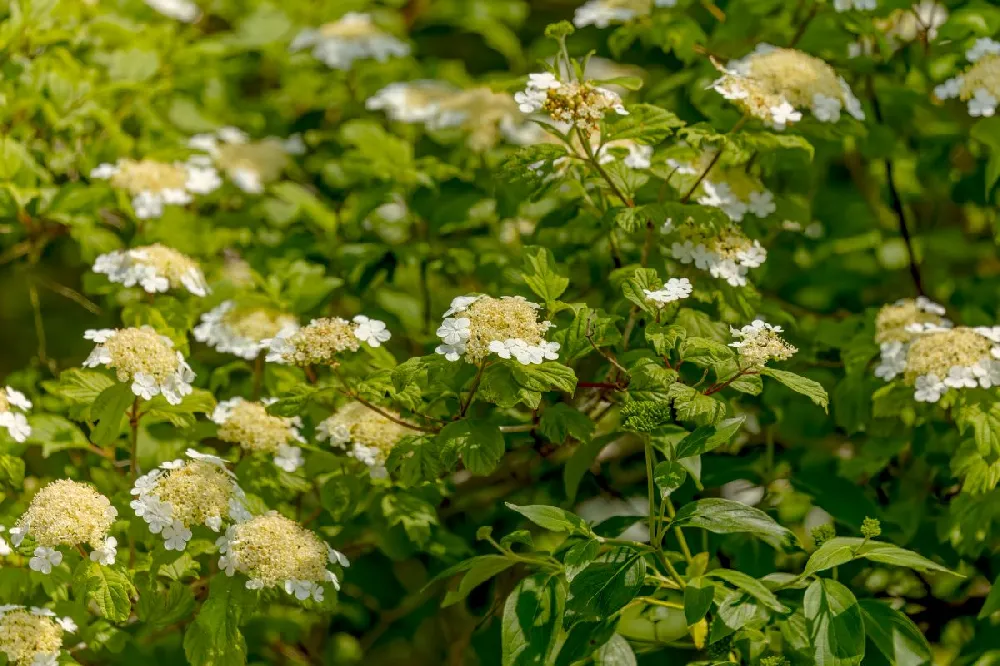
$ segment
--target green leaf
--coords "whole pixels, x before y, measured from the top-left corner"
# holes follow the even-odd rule
[[[190,587],[186,584],[178,582],[170,582],[163,590],[157,589],[155,583],[150,587],[140,587],[136,609],[136,614],[140,620],[147,623],[152,627],[164,627],[186,619],[194,613],[196,605],[194,595]]]
[[[690,580],[684,590],[684,610],[686,623],[689,627],[694,625],[706,616],[714,600],[716,589],[715,585],[701,577],[698,577]]]
[[[696,389],[679,382],[671,384],[668,396],[673,402],[677,420],[684,422],[691,422],[698,426],[715,425],[725,416],[726,410],[725,403],[703,394]]]
[[[781,603],[770,589],[758,580],[738,570],[722,569],[716,569],[705,574],[706,577],[718,578],[732,585],[755,598],[764,606],[777,613],[790,613],[788,607]]]
[[[549,378],[547,374],[532,375],[520,374],[519,364],[514,361],[504,362],[494,363],[484,370],[476,397],[477,401],[489,402],[503,408],[512,408],[519,404],[523,404],[527,407],[534,409],[540,404],[541,392],[528,388],[523,384],[543,385],[540,380]],[[561,375],[557,372],[551,374],[559,381]]]
[[[642,586],[645,575],[645,564],[639,552],[630,548],[619,547],[612,550],[602,556],[577,575],[570,584],[569,590],[570,594],[566,609],[579,613],[600,618],[610,615],[618,611],[635,598]]]
[[[683,341],[687,335],[687,331],[682,327],[674,324],[666,325],[653,322],[645,328],[645,334],[647,341],[651,344],[658,355],[663,356],[668,356],[675,348],[678,342]]]
[[[91,413],[97,419],[97,425],[92,434],[93,442],[99,446],[106,446],[114,441],[120,433],[122,419],[131,405],[136,400],[128,383],[117,383],[102,392],[96,399],[91,409]]]
[[[503,436],[497,426],[487,422],[466,419],[446,425],[437,436],[444,451],[454,451],[461,457],[467,469],[474,474],[483,475],[490,473],[495,467],[504,454],[505,448]]]
[[[777,546],[783,546],[796,542],[793,533],[775,522],[769,515],[758,509],[735,501],[718,498],[705,498],[685,505],[677,513],[670,525],[700,527],[709,531],[722,534],[735,533],[746,533],[757,537]]]
[[[670,461],[665,461],[657,464],[654,470],[654,479],[656,484],[660,490],[660,496],[661,500],[667,498],[678,488],[683,484],[686,478],[687,474],[686,470],[678,463]]]
[[[725,344],[709,338],[697,337],[688,337],[681,343],[679,353],[681,358],[685,361],[701,367],[714,367],[724,363],[735,361],[736,354],[733,349]]]
[[[736,417],[722,421],[716,426],[703,426],[698,428],[678,443],[675,448],[675,459],[681,459],[702,454],[713,450],[729,442],[741,429],[746,417],[741,415]]]
[[[127,621],[131,613],[131,598],[136,595],[136,591],[127,571],[118,565],[110,566],[102,566],[95,562],[84,560],[79,566],[75,575],[76,580],[83,588],[84,594],[97,610],[101,617],[119,623]]]
[[[994,580],[989,593],[977,617],[983,619],[991,615],[998,610],[1000,610],[1000,575]]]
[[[885,657],[889,664],[896,666],[922,666],[933,663],[933,657],[930,646],[918,627],[905,615],[878,600],[864,599],[859,601],[864,623],[866,635]]]
[[[0,454],[0,480],[7,486],[14,490],[19,490],[23,489],[25,473],[25,461],[19,457],[7,454]]]
[[[870,540],[866,544],[864,538],[852,537],[836,537],[824,543],[810,556],[802,576],[808,576],[838,566],[859,558],[863,558],[880,563],[906,567],[920,571],[936,571],[956,574],[947,568],[909,550],[884,542]]]
[[[239,629],[245,618],[251,614],[256,605],[258,597],[255,591],[246,589],[244,582],[241,578],[215,575],[210,583],[209,595],[194,620],[185,631],[183,644],[185,655],[192,666],[245,666],[247,657],[246,641]]]
[[[523,276],[530,289],[543,300],[546,307],[551,310],[557,300],[565,291],[569,284],[569,279],[558,274],[555,269],[551,251],[545,248],[527,248],[524,253],[524,263]]]
[[[554,664],[556,666],[570,666],[582,663],[591,656],[611,639],[615,632],[618,618],[608,617],[595,620],[584,620],[575,622],[570,628],[568,634],[562,644]]]
[[[550,658],[555,653],[558,639],[561,632],[566,600],[566,585],[561,577],[536,574],[521,581],[506,600],[501,628],[501,662],[503,666],[542,666],[551,663]]]
[[[808,397],[812,402],[828,411],[829,398],[826,391],[818,382],[787,371],[764,367],[761,371],[761,374],[775,379],[794,391]]]
[[[620,340],[621,334],[616,325],[617,317],[608,316],[602,311],[583,306],[578,308],[574,318],[570,325],[555,331],[552,335],[553,340],[560,343],[560,359],[567,364],[594,352],[593,347],[586,337],[589,329],[594,344],[599,348],[616,345]]]
[[[459,584],[457,588],[448,591],[441,603],[441,607],[447,607],[467,597],[476,587],[517,563],[516,560],[500,555],[488,555],[473,558]]]
[[[29,416],[29,421],[32,431],[27,441],[42,446],[42,456],[47,457],[56,452],[69,449],[88,449],[90,444],[85,434],[78,426],[62,416],[51,414],[38,414]]]
[[[662,287],[662,282],[654,269],[640,268],[635,270],[634,274],[623,282],[622,289],[624,296],[642,310],[648,313],[654,313],[657,309],[655,305],[647,299],[644,290],[654,291]]]
[[[595,427],[593,421],[585,414],[566,403],[561,402],[545,408],[541,416],[538,427],[539,432],[546,438],[555,443],[564,443],[568,437],[572,437],[582,442],[589,441]]]
[[[832,579],[817,579],[806,590],[803,606],[812,645],[812,656],[818,666],[856,666],[861,663],[865,653],[865,628],[860,607],[856,599],[849,589]]]
[[[530,391],[537,392],[543,392],[555,390],[572,394],[575,390],[577,380],[574,370],[556,361],[547,361],[540,364],[526,365],[517,364],[513,368],[513,376],[519,384]]]
[[[637,666],[637,660],[634,652],[626,639],[615,633],[608,642],[603,645],[594,657],[595,666]]]
[[[672,113],[654,105],[646,104],[634,104],[628,106],[629,115],[608,114],[604,120],[604,141],[634,140],[647,145],[656,145],[672,134],[677,129],[686,124]]]
[[[537,525],[551,531],[560,532],[566,532],[588,536],[592,536],[592,532],[583,519],[572,513],[554,506],[540,505],[531,505],[519,506],[509,503],[506,503],[507,508],[519,513]]]
[[[115,384],[115,380],[109,376],[98,371],[74,368],[61,373],[57,382],[46,384],[46,390],[52,394],[74,402],[83,403],[93,403],[102,392]]]

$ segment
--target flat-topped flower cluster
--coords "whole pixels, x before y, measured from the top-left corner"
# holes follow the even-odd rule
[[[496,298],[486,295],[469,295],[454,298],[436,334],[443,342],[434,350],[452,362],[464,357],[467,362],[478,365],[492,353],[503,359],[514,358],[523,365],[540,364],[546,360],[558,359],[559,343],[544,340],[544,335],[553,325],[547,321],[538,321],[539,305],[528,301],[521,296]]]
[[[914,388],[914,399],[919,402],[937,403],[948,391],[966,388],[988,388],[1000,385],[1000,327],[956,327],[946,318],[944,307],[923,297],[916,299],[904,299],[883,307],[876,318],[876,341],[880,346],[880,359],[874,374],[888,382],[900,375],[905,384]]]
[[[723,75],[712,84],[714,90],[735,104],[745,113],[762,121],[770,127],[779,130],[802,119],[801,110],[809,110],[816,121],[832,123],[839,121],[843,110],[858,120],[865,120],[865,115],[860,102],[843,78],[823,60],[794,49],[778,48],[768,44],[759,44],[753,52],[741,59],[729,61],[725,66],[717,65]]]
[[[94,341],[98,344],[84,362],[85,367],[105,366],[113,370],[120,382],[131,383],[131,390],[137,398],[148,400],[160,394],[172,405],[180,404],[184,397],[192,392],[191,383],[196,376],[180,352],[174,349],[173,343],[169,338],[159,335],[152,327],[144,326],[138,328],[88,330],[85,334],[86,339]]]

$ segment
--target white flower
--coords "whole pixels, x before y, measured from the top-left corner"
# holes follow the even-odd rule
[[[458,361],[465,352],[467,347],[463,344],[457,344],[453,345],[443,344],[435,347],[435,352],[445,356],[446,360],[453,362]]]
[[[906,363],[907,345],[899,341],[891,341],[880,344],[881,351],[880,362],[874,371],[875,376],[880,378],[888,382],[904,372],[906,367]]]
[[[162,533],[165,543],[166,550],[183,551],[186,547],[187,542],[192,538],[192,531],[186,527],[179,521],[175,520],[169,525],[163,528]]]
[[[954,77],[935,87],[934,92],[935,96],[942,100],[953,99],[959,97],[963,83],[963,77]]]
[[[312,55],[332,69],[349,70],[357,59],[374,59],[382,63],[392,57],[403,57],[409,54],[410,46],[380,29],[372,20],[370,15],[350,11],[334,23],[328,24],[317,30],[306,30],[299,33],[289,47],[293,52],[308,47],[312,47]]]
[[[968,102],[968,111],[970,116],[975,117],[991,117],[995,114],[998,102],[997,98],[984,88],[980,88],[975,91],[974,96]]]
[[[617,6],[607,0],[590,0],[583,5],[577,8],[573,20],[574,25],[579,29],[589,25],[593,25],[601,29],[606,28],[613,23],[626,23],[640,14],[635,9],[625,6]]]
[[[314,583],[310,581],[297,581],[290,580],[285,581],[284,588],[287,593],[293,595],[297,599],[301,601],[312,597]]]
[[[363,342],[374,348],[380,347],[382,343],[387,341],[392,337],[385,323],[379,320],[371,319],[363,315],[353,317],[353,321],[358,324],[354,332],[355,336]]]
[[[798,111],[788,102],[783,102],[778,106],[770,108],[772,126],[778,130],[784,130],[789,123],[797,122],[802,119],[802,114]]]
[[[987,55],[996,55],[1000,54],[1000,43],[990,38],[980,38],[966,51],[966,58],[971,62],[976,62],[983,57]]]
[[[689,297],[693,288],[690,282],[687,278],[672,278],[660,289],[655,291],[643,290],[647,300],[653,301],[657,306],[662,307],[669,303]]]
[[[59,653],[36,653],[33,657],[30,666],[59,666]]]
[[[12,388],[8,387],[5,388],[6,398],[8,403],[25,411],[30,410],[33,406],[31,401],[27,399],[24,394]]]
[[[774,200],[773,193],[768,190],[751,192],[749,196],[749,203],[746,208],[752,213],[759,218],[765,218],[775,212],[777,208]]]
[[[62,553],[52,548],[40,546],[35,548],[34,555],[29,561],[29,565],[30,569],[44,574],[50,574],[53,566],[57,566],[61,564],[63,557]]]
[[[460,296],[453,299],[448,310],[443,315],[443,317],[447,318],[454,314],[463,312],[481,297],[477,295],[475,296]]]
[[[977,378],[972,368],[959,366],[955,366],[949,369],[948,375],[944,378],[943,383],[950,388],[974,388],[979,385]]]
[[[822,122],[836,122],[840,119],[841,111],[843,105],[840,99],[831,96],[827,96],[820,93],[815,93],[811,109],[815,118]]]
[[[187,0],[145,0],[147,5],[158,12],[164,15],[182,22],[191,23],[197,20],[200,15],[200,11],[197,5]]]
[[[7,430],[12,439],[17,442],[24,442],[31,434],[32,430],[28,422],[26,416],[22,413],[9,411],[0,413],[0,426]]]
[[[471,333],[470,328],[471,320],[465,317],[453,318],[448,317],[444,319],[441,325],[436,332],[437,336],[447,345],[459,345],[469,338]]]
[[[105,540],[101,546],[90,553],[90,559],[104,566],[109,566],[115,563],[117,552],[117,538],[109,536]]]
[[[914,399],[919,402],[936,403],[949,387],[936,375],[932,373],[918,377],[917,378],[914,385],[915,390]]]
[[[66,617],[57,618],[55,620],[64,631],[68,633],[75,633],[79,627],[71,617],[66,616]]]
[[[301,453],[300,447],[290,446],[286,444],[279,445],[277,454],[274,458],[274,463],[280,468],[290,473],[295,471],[304,464],[304,459]]]

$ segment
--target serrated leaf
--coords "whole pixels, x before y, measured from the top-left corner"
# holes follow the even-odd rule
[[[556,361],[547,361],[540,364],[524,365],[517,364],[513,368],[513,376],[519,384],[530,391],[537,392],[543,392],[555,390],[566,392],[571,394],[575,391],[577,380],[575,373],[572,369]]]
[[[628,115],[609,114],[604,120],[604,128],[603,137],[605,141],[634,140],[647,145],[656,145],[672,134],[677,129],[686,124],[672,113],[654,105],[646,104],[634,104],[627,107]]]
[[[486,422],[465,419],[446,425],[437,436],[444,451],[451,451],[460,456],[468,470],[474,474],[483,475],[490,473],[496,466],[504,453],[505,447],[503,436],[496,425]]]
[[[551,251],[545,248],[528,248],[524,254],[524,266],[523,273],[524,279],[533,292],[541,298],[548,309],[552,309],[554,303],[565,291],[569,284],[569,279],[558,274],[555,269]]]
[[[98,611],[101,616],[113,622],[122,623],[128,620],[131,613],[131,598],[137,593],[127,572],[119,566],[102,566],[95,562],[85,560],[81,563],[75,577],[83,586],[85,595]]]
[[[654,480],[660,491],[660,496],[661,500],[668,497],[683,484],[687,476],[687,472],[680,464],[670,461],[664,461],[657,464],[654,470]]]
[[[761,370],[761,374],[775,379],[794,391],[807,397],[814,403],[828,412],[829,399],[826,390],[817,382],[791,372],[766,367]]]

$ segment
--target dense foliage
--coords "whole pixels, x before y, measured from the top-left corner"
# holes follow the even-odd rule
[[[603,665],[665,664],[991,664],[1000,659],[1000,592],[991,588],[1000,560],[1000,270],[996,250],[1000,169],[1000,7],[982,0],[588,0],[285,0],[10,0],[0,4],[0,664],[140,664]]]

